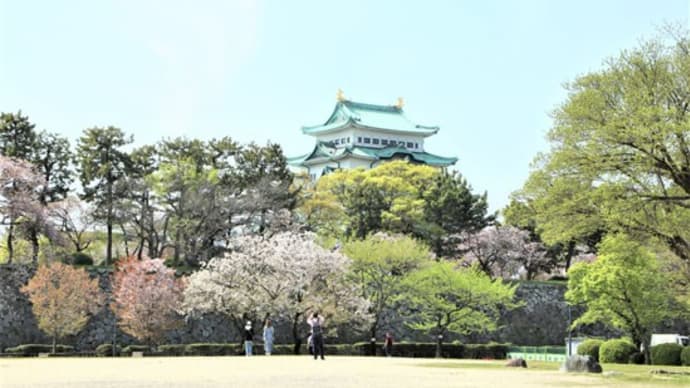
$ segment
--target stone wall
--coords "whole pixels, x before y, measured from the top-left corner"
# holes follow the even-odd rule
[[[523,302],[522,307],[504,313],[500,321],[498,330],[491,333],[480,333],[467,336],[450,336],[446,341],[456,340],[467,343],[482,343],[491,341],[524,345],[562,345],[568,334],[569,315],[573,321],[583,312],[576,307],[570,310],[564,300],[565,284],[530,282],[520,284],[517,290],[517,299]],[[0,349],[27,343],[49,343],[50,339],[39,330],[28,300],[19,290],[33,276],[34,268],[20,265],[0,265]],[[226,316],[210,314],[193,319],[187,319],[183,327],[168,334],[167,343],[220,342],[239,342],[239,337],[232,322]],[[79,335],[64,339],[62,343],[73,345],[79,350],[93,350],[98,344],[115,342],[125,345],[137,342],[117,328],[114,315],[107,307],[93,317]],[[405,327],[393,313],[382,324],[378,338],[382,338],[385,331],[390,330],[398,340],[433,342],[434,339]],[[606,337],[614,337],[620,335],[599,325],[577,329],[573,336],[588,335]],[[279,321],[276,324],[276,342],[281,343],[292,343],[290,325]],[[103,291],[108,294],[110,290],[110,271],[103,269],[91,270],[92,276],[97,276]],[[672,322],[667,326],[657,329],[663,332],[690,333],[690,322]],[[353,342],[367,339],[346,328],[339,328],[338,342]]]

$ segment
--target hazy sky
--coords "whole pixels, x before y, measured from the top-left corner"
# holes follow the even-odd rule
[[[604,59],[655,35],[664,22],[688,23],[689,0],[639,1],[354,1],[268,1],[106,1],[102,0],[64,1],[0,0],[0,112],[22,110],[39,128],[61,133],[75,141],[85,127],[115,125],[134,135],[137,144],[153,143],[164,137],[188,136],[206,139],[228,135],[241,142],[278,142],[289,157],[305,153],[313,146],[313,139],[300,133],[300,126],[323,123],[332,111],[338,87],[351,100],[392,105],[398,96],[404,97],[407,116],[417,123],[441,126],[441,131],[426,142],[427,151],[460,158],[456,166],[468,179],[476,191],[488,191],[491,209],[496,210],[507,204],[509,193],[521,187],[529,172],[529,164],[537,152],[547,150],[544,136],[550,125],[549,112],[566,98],[562,84],[583,73],[599,69]]]

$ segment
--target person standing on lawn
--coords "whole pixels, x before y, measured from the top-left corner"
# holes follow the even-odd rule
[[[384,338],[384,349],[386,357],[391,357],[392,355],[393,340],[393,336],[389,333],[391,332],[386,332]]]
[[[247,321],[247,322],[244,329],[244,334],[245,354],[247,357],[252,356],[254,331],[253,330],[251,321]]]
[[[272,352],[274,339],[274,329],[272,323],[270,319],[266,319],[263,331],[263,336],[265,355],[270,356]]]
[[[311,338],[313,346],[313,354],[315,361],[320,354],[321,359],[324,360],[324,347],[323,330],[324,318],[320,316],[318,312],[314,312],[307,320],[307,322],[311,328]]]

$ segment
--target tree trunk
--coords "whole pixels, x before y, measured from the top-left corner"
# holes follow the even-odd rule
[[[111,217],[108,217],[107,226],[107,240],[106,255],[105,264],[106,266],[110,265],[110,264],[112,260],[112,222],[110,218]]]
[[[32,229],[29,233],[29,240],[31,241],[32,247],[32,262],[35,266],[36,265],[38,264],[38,260],[40,245],[39,239],[37,231]]]
[[[576,245],[574,240],[572,240],[568,242],[568,246],[566,255],[565,270],[566,275],[568,271],[570,266],[571,266],[571,262],[574,254]]]
[[[177,230],[175,235],[174,250],[173,258],[174,262],[174,266],[178,266],[180,259],[180,249],[181,251],[180,244],[181,234],[179,230]]]
[[[376,356],[376,341],[377,325],[378,327],[377,322],[376,323],[375,321],[370,330],[370,355],[372,356]]]
[[[120,229],[122,233],[122,237],[124,241],[125,252],[125,256],[129,257],[130,256],[129,245],[129,237],[127,233],[126,229],[123,223],[119,223]]]
[[[56,348],[57,340],[56,342],[57,337],[58,336],[54,334],[52,338],[52,353],[55,354],[56,352]]]
[[[300,313],[295,313],[293,320],[292,330],[294,345],[293,352],[296,356],[300,354],[301,343],[301,339],[299,335],[299,319],[301,315]]]
[[[11,264],[13,260],[14,255],[13,238],[14,221],[11,217],[8,228],[7,240],[8,260],[8,264]]]
[[[645,364],[650,365],[651,365],[651,358],[650,345],[649,341],[645,340],[643,340],[642,345],[644,358],[645,360]]]
[[[440,333],[437,337],[436,350],[435,354],[435,358],[442,358],[442,349],[443,335],[441,334]]]

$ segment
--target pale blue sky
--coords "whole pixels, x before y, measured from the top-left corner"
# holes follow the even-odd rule
[[[585,72],[599,69],[604,59],[636,44],[642,38],[654,36],[664,22],[688,22],[689,0],[639,1],[346,1],[208,1],[0,0],[0,112],[23,110],[38,127],[66,135],[74,142],[85,127],[115,125],[134,135],[137,144],[153,143],[164,137],[185,136],[206,139],[228,135],[242,142],[280,142],[288,156],[300,155],[313,147],[313,139],[300,133],[300,126],[323,123],[331,113],[338,87],[352,100],[393,105],[398,95],[405,98],[407,116],[420,124],[441,125],[441,131],[426,142],[427,151],[460,158],[456,166],[468,179],[476,191],[488,191],[492,211],[507,205],[509,194],[520,187],[528,175],[530,160],[547,146],[543,138],[550,125],[548,113],[566,97],[562,84]]]

